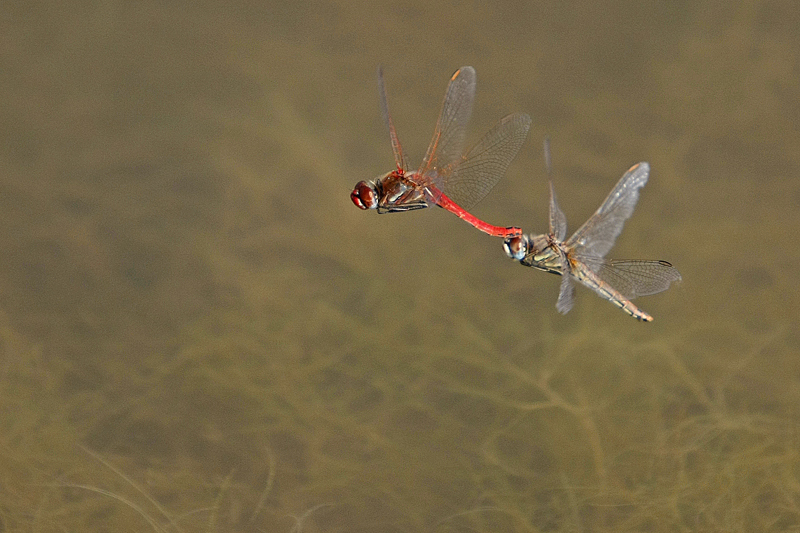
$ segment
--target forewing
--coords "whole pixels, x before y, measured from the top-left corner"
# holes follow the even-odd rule
[[[502,119],[474,146],[450,168],[444,170],[444,191],[450,198],[463,208],[468,209],[484,198],[488,193],[505,174],[510,164],[516,156],[527,137],[532,119],[526,114],[511,114]]]
[[[600,278],[628,299],[659,293],[669,288],[671,282],[681,281],[681,275],[668,261],[636,260],[611,260],[575,255],[574,258],[588,266]]]
[[[453,165],[461,156],[464,147],[466,128],[471,115],[476,85],[476,72],[471,66],[461,68],[454,73],[448,86],[438,121],[435,128],[434,134],[425,157],[419,170],[419,178],[432,180],[436,186],[440,188],[442,183],[436,183],[445,169]]]
[[[378,84],[380,103],[382,116],[389,133],[394,156],[396,163],[397,169],[405,170],[402,149],[394,127],[388,107],[387,95],[385,85],[382,67],[378,67]]]
[[[565,215],[558,205],[555,190],[552,181],[550,181],[550,199],[549,214],[550,218],[549,223],[550,233],[559,241],[565,241],[567,230],[567,223]]]
[[[632,167],[625,173],[597,211],[576,231],[566,244],[568,248],[574,249],[576,253],[597,257],[604,257],[613,246],[623,227],[624,223],[632,214],[639,197],[639,190],[646,184],[649,173],[649,165],[645,161]]]

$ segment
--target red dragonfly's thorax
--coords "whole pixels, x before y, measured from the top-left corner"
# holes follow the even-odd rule
[[[356,206],[362,209],[376,209],[379,213],[407,211],[427,207],[426,189],[417,185],[413,180],[414,172],[406,174],[402,169],[396,169],[373,181],[360,181],[351,193],[351,199]]]

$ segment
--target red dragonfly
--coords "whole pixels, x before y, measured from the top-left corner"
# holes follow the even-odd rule
[[[361,209],[377,209],[378,213],[400,212],[423,208],[434,204],[446,209],[487,234],[506,238],[521,235],[521,228],[493,226],[479,219],[466,211],[486,196],[505,173],[527,136],[532,121],[527,114],[512,114],[503,118],[470,150],[463,152],[467,124],[471,115],[476,85],[476,74],[474,68],[467,66],[459,69],[451,77],[432,139],[422,163],[417,171],[408,172],[403,154],[388,108],[382,69],[378,70],[381,111],[389,132],[397,168],[372,181],[360,181],[351,192],[351,201]]]

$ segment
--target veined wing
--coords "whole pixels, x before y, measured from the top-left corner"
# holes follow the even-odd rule
[[[552,179],[552,163],[549,136],[545,136],[543,144],[543,148],[546,172],[549,180],[550,193],[549,216],[549,231],[558,241],[563,242],[566,237],[567,227],[566,216],[559,207]]]
[[[435,129],[434,134],[418,174],[420,179],[430,178],[436,180],[437,176],[441,175],[446,167],[453,165],[461,156],[465,140],[466,127],[471,115],[476,85],[476,74],[474,68],[467,66],[461,68],[454,73],[448,86],[440,114]]]
[[[623,227],[624,223],[632,214],[639,197],[639,190],[646,184],[649,173],[649,165],[645,161],[632,167],[625,173],[597,211],[574,233],[566,243],[567,247],[573,249],[579,254],[600,257],[604,257],[613,246]]]
[[[586,265],[602,280],[628,299],[659,293],[669,288],[671,282],[681,281],[681,275],[668,261],[640,260],[606,260],[601,258],[572,254],[572,258]]]
[[[401,146],[394,127],[388,107],[387,95],[385,85],[382,67],[378,67],[378,83],[381,111],[383,119],[387,127],[389,133],[394,156],[395,158],[397,169],[405,170],[403,154]]]
[[[560,242],[566,238],[567,228],[567,223],[565,215],[558,205],[555,190],[552,181],[550,181],[550,195],[549,218],[549,225],[550,233]]]
[[[562,271],[562,279],[558,299],[556,305],[557,311],[562,314],[567,314],[573,306],[574,302],[574,293],[575,289],[572,281],[572,275],[567,271]],[[568,265],[568,262],[564,261],[563,265]],[[568,268],[568,266],[561,268]]]
[[[474,146],[459,160],[442,172],[444,177],[443,192],[461,207],[468,209],[483,199],[504,175],[526,139],[531,123],[531,118],[526,114],[511,114],[502,119]]]

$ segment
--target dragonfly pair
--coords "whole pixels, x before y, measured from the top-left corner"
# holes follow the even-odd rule
[[[524,265],[563,276],[557,306],[560,313],[567,313],[573,305],[573,279],[593,290],[638,320],[651,321],[652,317],[631,302],[631,298],[657,293],[667,289],[672,281],[681,280],[678,271],[665,261],[610,261],[604,259],[633,211],[641,188],[648,180],[649,164],[640,162],[626,173],[592,217],[566,242],[566,217],[558,206],[552,181],[550,185],[550,218],[549,233],[540,235],[523,235],[521,228],[490,225],[466,211],[485,197],[506,172],[527,136],[532,121],[527,114],[512,114],[503,118],[470,150],[462,152],[475,93],[476,73],[472,67],[461,67],[451,78],[433,137],[422,163],[417,171],[408,171],[388,108],[382,69],[378,73],[381,111],[389,132],[397,168],[373,181],[360,181],[351,193],[351,199],[360,209],[375,209],[380,213],[407,211],[437,205],[453,213],[487,234],[504,238],[504,248],[507,254]]]

